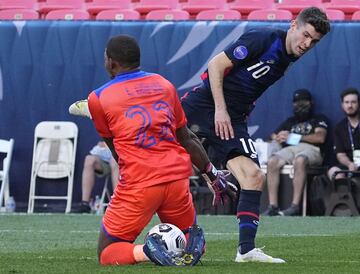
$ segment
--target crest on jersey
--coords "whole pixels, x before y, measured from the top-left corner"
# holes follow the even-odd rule
[[[248,54],[248,51],[246,47],[241,45],[237,47],[236,47],[233,52],[233,54],[235,58],[240,60],[245,59]]]

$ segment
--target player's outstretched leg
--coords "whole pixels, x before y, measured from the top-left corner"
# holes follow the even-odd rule
[[[237,210],[237,216],[239,220],[239,246],[235,260],[237,262],[255,262],[278,263],[284,263],[285,261],[281,259],[274,258],[266,254],[259,248],[255,248],[255,239],[259,222],[259,209],[261,192],[254,190],[241,190],[240,197]]]
[[[205,250],[205,240],[203,230],[198,225],[194,225],[190,227],[188,232],[189,234],[186,247],[185,250],[183,257],[182,255],[183,263],[186,265],[192,266],[197,264],[200,260],[201,256],[204,254]]]
[[[69,109],[69,113],[73,115],[86,117],[91,118],[91,115],[89,111],[88,104],[88,100],[86,99],[82,100],[77,101],[70,105]]]

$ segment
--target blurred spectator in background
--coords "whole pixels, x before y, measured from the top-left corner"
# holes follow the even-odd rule
[[[346,116],[346,117],[336,125],[334,133],[334,148],[338,164],[329,169],[328,175],[331,180],[336,171],[345,170],[355,171],[359,169],[360,163],[360,149],[359,108],[359,93],[357,89],[353,88],[348,88],[343,91],[340,96],[341,98],[341,106]],[[336,174],[336,179],[344,178],[344,173]]]
[[[85,157],[83,170],[82,175],[82,199],[80,209],[80,213],[90,213],[91,209],[90,205],[91,195],[95,184],[96,176],[100,177],[104,177],[111,174],[112,186],[114,191],[117,184],[119,174],[118,170],[118,165],[115,160],[112,156],[111,152],[104,142],[100,141],[91,149],[89,154]]]
[[[317,115],[313,114],[313,103],[311,93],[305,89],[299,89],[294,92],[293,99],[293,111],[294,115],[282,123],[276,131],[272,134],[271,138],[283,146],[283,148],[271,156],[268,161],[267,170],[267,179],[269,198],[269,206],[264,215],[274,216],[275,215],[282,215],[291,216],[300,214],[300,202],[307,176],[307,167],[311,165],[321,165],[323,160],[321,150],[322,146],[325,142],[327,134],[328,122],[327,118],[323,115]],[[280,211],[278,204],[278,193],[280,181],[280,171],[285,164],[292,164],[294,167],[293,190],[293,197],[291,206],[284,211]]]

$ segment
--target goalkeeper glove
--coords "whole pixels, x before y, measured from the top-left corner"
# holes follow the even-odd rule
[[[194,225],[189,228],[189,235],[184,253],[181,258],[182,260],[183,265],[188,266],[193,266],[197,264],[200,260],[201,256],[205,253],[205,240],[203,230],[198,225]]]
[[[224,204],[226,198],[224,197],[229,196],[233,200],[237,199],[238,188],[233,184],[227,181],[226,178],[231,172],[224,170],[225,171],[218,170],[211,164],[213,163],[208,163],[205,173],[202,174],[202,176],[208,185],[209,188],[213,194],[213,200],[212,205],[215,206],[220,203]]]
[[[175,266],[184,265],[179,257],[174,256],[174,253],[172,252],[167,251],[164,240],[162,240],[161,236],[157,234],[151,234],[146,237],[144,247],[143,245],[143,250],[146,256],[153,262],[158,265],[165,266]]]
[[[88,105],[88,100],[86,99],[82,100],[77,101],[70,105],[69,109],[69,113],[73,115],[87,117],[91,119],[91,116]]]
[[[143,248],[144,253],[151,261],[157,265],[164,266],[192,266],[196,265],[199,261],[204,252],[205,248],[205,241],[202,229],[199,226],[195,225],[189,228],[189,238],[186,247],[184,251],[181,255],[177,255],[173,252],[169,251],[165,248],[165,242],[160,235],[156,234],[152,234],[147,236]]]

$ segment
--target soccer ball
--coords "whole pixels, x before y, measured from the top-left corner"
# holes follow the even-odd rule
[[[156,225],[152,228],[150,230],[147,234],[148,235],[157,234],[161,236],[162,240],[164,240],[165,247],[168,251],[172,251],[173,252],[177,255],[181,255],[183,252],[186,246],[186,239],[184,234],[179,228],[174,225],[167,223],[161,223],[157,225]]]

